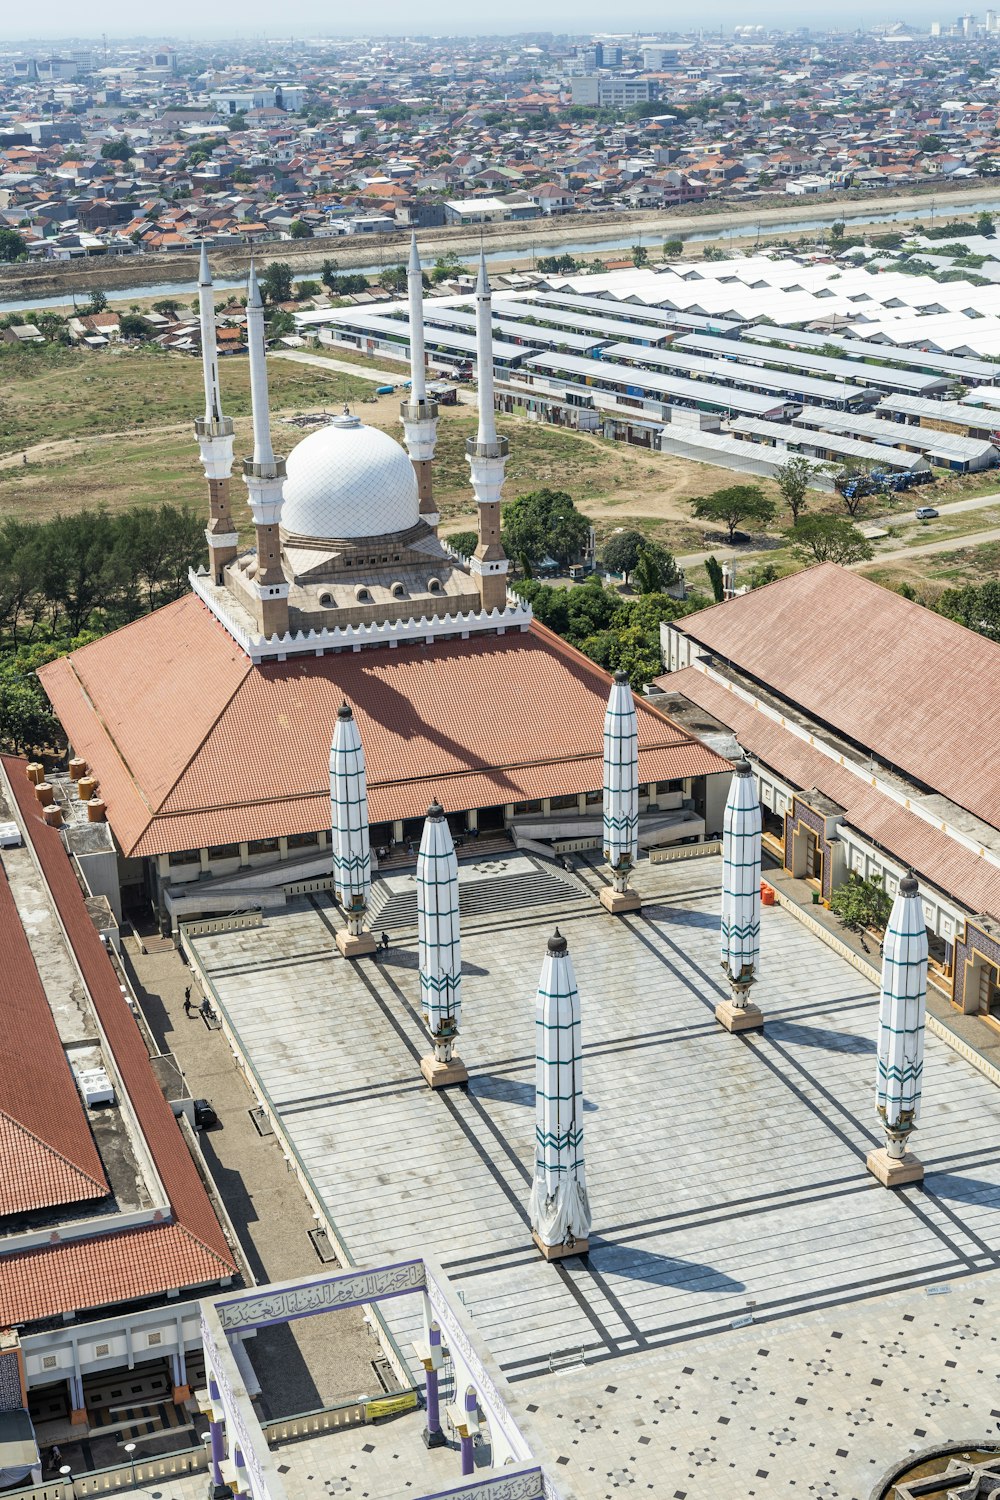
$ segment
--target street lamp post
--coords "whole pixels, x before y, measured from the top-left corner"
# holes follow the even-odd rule
[[[133,1486],[137,1483],[135,1459],[136,1445],[133,1441],[124,1445],[124,1450],[128,1457],[131,1467],[132,1480]]]

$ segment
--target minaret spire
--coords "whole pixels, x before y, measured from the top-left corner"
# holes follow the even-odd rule
[[[263,306],[254,264],[250,263],[246,317],[250,368],[254,457],[243,461],[244,478],[256,533],[256,564],[249,581],[256,597],[255,619],[265,637],[287,634],[289,627],[288,602],[289,587],[282,568],[279,529],[285,471],[285,459],[274,455],[271,440]]]
[[[477,442],[479,446],[496,445],[497,439],[494,405],[494,389],[492,343],[492,303],[491,290],[486,269],[485,252],[481,251],[476,290],[476,328],[477,350],[478,410],[479,420]]]
[[[220,422],[223,416],[222,412],[217,347],[214,300],[206,243],[202,241],[200,249],[200,264],[198,293],[203,375],[205,394],[205,422]]]
[[[195,428],[206,478],[209,486],[210,515],[206,533],[211,574],[216,585],[223,584],[225,569],[237,557],[238,537],[233,524],[228,490],[233,461],[234,431],[232,419],[223,416],[217,354],[214,297],[206,244],[203,240],[201,247],[198,295],[205,402],[204,416],[196,420]]]
[[[437,404],[427,399],[426,388],[422,273],[415,232],[412,236],[407,275],[409,304],[410,354],[411,381],[408,398],[401,403],[400,414],[404,429],[406,446],[417,477],[420,517],[429,526],[436,528],[439,517],[433,497],[432,466],[436,442],[438,411]]]
[[[509,446],[507,439],[498,437],[495,424],[494,403],[491,293],[486,270],[485,253],[481,252],[476,291],[477,365],[479,419],[477,437],[467,441],[466,452],[479,511],[479,543],[469,565],[477,580],[483,607],[487,610],[503,610],[506,606],[506,578],[508,564],[501,542],[500,501]]]
[[[249,275],[247,308],[246,312],[250,369],[254,449],[252,462],[259,468],[274,467],[276,462],[271,443],[269,401],[266,367],[266,347],[264,331],[264,310],[255,268],[252,260]]]

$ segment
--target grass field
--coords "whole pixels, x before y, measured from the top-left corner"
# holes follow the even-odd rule
[[[0,346],[0,513],[41,520],[57,512],[101,504],[112,508],[170,500],[203,508],[206,490],[191,423],[202,407],[201,365],[190,357],[135,349],[89,353],[56,347],[25,351]],[[704,550],[703,525],[691,516],[690,500],[745,479],[729,471],[522,419],[500,416],[497,426],[510,440],[506,498],[543,486],[566,490],[594,523],[600,540],[619,527],[635,527],[680,555]],[[1000,501],[996,507],[953,513],[927,525],[911,521],[894,527],[864,571],[886,583],[909,582],[930,591],[996,574],[1000,545],[984,545],[879,562],[879,554],[1000,528]],[[287,424],[288,416],[354,405],[364,420],[401,439],[398,393],[372,400],[373,383],[336,369],[272,358],[269,369],[274,451],[286,454],[309,430]],[[475,526],[475,510],[464,446],[477,424],[469,406],[442,407],[435,466],[435,489],[445,533]],[[871,505],[872,511],[910,513],[915,506],[995,493],[1000,487],[997,474],[943,479],[930,488]],[[222,363],[224,405],[235,421],[237,457],[250,452],[248,360],[233,356]],[[741,555],[741,568],[764,557],[783,571],[802,565],[777,535],[763,548]],[[237,463],[232,489],[234,516],[244,538],[251,530]],[[842,513],[837,496],[812,493],[809,510]],[[764,480],[760,487],[777,500],[777,486]],[[781,514],[776,529],[786,526],[788,514]]]

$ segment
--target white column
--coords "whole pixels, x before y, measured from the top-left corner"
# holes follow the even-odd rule
[[[344,702],[339,710],[330,751],[330,784],[334,887],[347,921],[347,931],[337,933],[338,948],[348,957],[374,952],[374,939],[363,927],[371,881],[368,814],[364,755],[359,732],[350,707]]]
[[[493,385],[493,355],[491,295],[483,253],[481,257],[476,290],[476,314],[478,413],[477,438],[467,440],[466,453],[477,503],[479,542],[469,567],[477,581],[483,606],[487,610],[502,609],[506,606],[506,579],[508,563],[502,547],[500,505],[506,463],[509,453],[508,439],[498,437],[495,421]]]
[[[238,534],[232,519],[229,488],[234,452],[234,424],[223,414],[217,350],[214,297],[206,244],[201,243],[198,297],[205,405],[204,416],[196,420],[195,429],[210,496],[210,517],[206,532],[212,578],[217,584],[222,582],[225,567],[236,558],[238,547]]]
[[[419,979],[422,1011],[434,1048],[433,1056],[421,1059],[421,1070],[431,1087],[466,1081],[469,1074],[453,1050],[461,1025],[461,961],[458,866],[449,826],[441,805],[435,802],[428,808],[417,859],[416,876],[418,912]]]
[[[557,929],[547,943],[536,999],[536,1135],[534,1176],[529,1205],[533,1240],[547,1260],[587,1251],[591,1214],[586,1184],[583,1139],[582,1039],[579,996],[566,940]]]
[[[433,477],[431,465],[436,445],[438,406],[427,398],[426,383],[423,304],[423,280],[415,233],[412,237],[407,277],[409,302],[410,389],[400,408],[406,446],[417,477],[421,519],[434,528],[438,525],[439,517],[433,497]]]
[[[635,910],[640,906],[639,896],[628,886],[629,876],[638,856],[638,730],[635,706],[627,674],[617,671],[611,688],[604,723],[603,788],[603,828],[604,856],[612,872],[613,887],[601,891],[601,902],[613,913]]]
[[[760,1009],[749,1001],[750,989],[758,975],[761,906],[760,901],[762,816],[752,769],[745,759],[735,765],[724,813],[721,914],[721,965],[731,986],[731,998],[717,1005],[716,1016],[729,1031],[757,1029],[764,1023]]]
[[[923,1063],[928,954],[928,942],[923,907],[915,877],[910,871],[900,883],[884,938],[876,1072],[876,1106],[885,1134],[885,1147],[868,1155],[867,1166],[886,1187],[922,1179],[924,1167],[906,1148],[919,1117]]]

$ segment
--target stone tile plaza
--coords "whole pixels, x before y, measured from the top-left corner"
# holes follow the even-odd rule
[[[191,952],[230,1035],[351,1254],[363,1265],[418,1246],[437,1259],[548,1449],[548,1462],[570,1493],[598,1497],[630,1483],[665,1495],[778,1494],[793,1484],[806,1493],[865,1497],[878,1475],[909,1448],[992,1429],[997,1392],[992,1327],[1000,1233],[1000,1103],[994,1086],[942,1043],[928,1037],[920,1143],[924,1184],[886,1192],[865,1169],[866,1155],[881,1140],[873,1107],[878,996],[872,984],[779,906],[763,910],[759,993],[767,1028],[730,1036],[713,1018],[726,987],[718,966],[720,860],[706,856],[638,868],[642,912],[614,918],[598,904],[598,870],[582,862],[555,900],[531,909],[464,919],[462,1054],[469,1070],[468,1091],[431,1092],[418,1071],[423,1047],[415,930],[394,928],[389,952],[350,965],[336,958],[336,918],[325,896],[314,896],[256,929],[190,939]],[[533,994],[545,941],[556,924],[568,939],[581,997],[587,1178],[593,1218],[589,1256],[547,1265],[531,1243],[528,1213],[534,1126]],[[409,1351],[420,1330],[402,1302],[385,1311],[399,1348]],[[523,855],[497,862],[509,877],[532,861]],[[891,1386],[891,1417],[878,1393]]]

